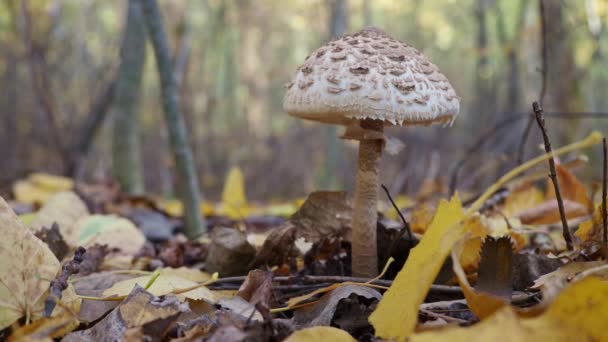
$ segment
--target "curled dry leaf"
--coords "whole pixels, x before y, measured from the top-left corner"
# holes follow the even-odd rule
[[[0,197],[0,241],[0,254],[2,261],[0,265],[0,329],[6,328],[22,317],[26,317],[26,321],[31,321],[41,316],[46,293],[52,280],[60,269],[60,263],[45,243],[35,237],[33,233],[23,225],[5,201]]]
[[[152,341],[160,341],[166,333],[168,327],[178,316],[182,312],[186,310],[175,297],[169,296],[162,300],[157,298],[140,287],[136,287],[123,302],[102,320],[89,329],[68,334],[63,340],[64,342],[103,341],[123,341],[125,332],[129,329],[141,327],[143,335],[150,336]]]
[[[236,229],[221,227],[213,229],[212,236],[212,241],[210,245],[205,267],[208,272],[217,272],[224,276],[235,276],[247,273],[248,266],[255,256],[255,248],[248,243],[245,234]]]
[[[337,308],[341,301],[349,298],[361,302],[361,298],[365,298],[369,301],[378,301],[381,297],[380,293],[376,290],[365,286],[351,285],[345,285],[336,288],[332,291],[325,294],[321,298],[315,305],[301,308],[294,311],[294,323],[300,327],[327,326],[332,325]],[[367,316],[363,317],[357,317],[349,316],[348,319],[362,321],[366,325],[370,325],[367,321]],[[371,313],[371,308],[367,313]],[[365,306],[369,308],[366,304]]]
[[[543,294],[543,302],[546,304],[552,301],[576,276],[585,271],[605,265],[606,265],[606,261],[591,261],[589,262],[571,262],[550,273],[544,275],[540,277],[534,282],[533,289],[540,289]],[[597,276],[601,276],[606,280],[608,277],[608,272],[604,272],[599,274],[594,274]]]
[[[79,296],[98,297],[103,297],[103,291],[109,288],[113,285],[123,280],[135,277],[133,274],[109,272],[101,272],[75,278],[73,282],[74,289]],[[83,299],[78,314],[78,319],[85,323],[96,321],[106,313],[120,304],[120,301],[106,301]]]
[[[298,211],[290,217],[289,221],[297,228],[297,237],[302,237],[311,242],[317,242],[323,239],[331,237],[349,235],[352,215],[352,207],[345,192],[319,191],[311,193]]]
[[[273,275],[271,271],[255,270],[251,270],[247,276],[244,282],[238,290],[237,295],[250,303],[254,304],[260,303],[266,307],[270,307],[270,302],[272,295],[272,281]]]

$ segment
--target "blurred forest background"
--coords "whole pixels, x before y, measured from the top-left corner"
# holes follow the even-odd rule
[[[519,151],[533,101],[538,100],[545,83],[544,109],[554,147],[586,135],[591,127],[606,131],[608,102],[607,34],[608,0],[544,0],[544,25],[540,11],[540,0],[163,0],[159,1],[171,49],[180,98],[204,196],[212,201],[219,197],[228,168],[238,166],[244,171],[248,197],[260,200],[301,196],[315,189],[352,189],[357,152],[354,143],[338,139],[339,129],[297,120],[282,111],[283,88],[309,53],[332,38],[373,24],[419,49],[433,61],[451,81],[461,99],[461,113],[453,127],[410,127],[389,129],[406,143],[406,149],[396,156],[386,156],[383,162],[383,181],[394,193],[429,194],[446,193],[453,177],[459,189],[478,190],[518,163]],[[10,192],[11,182],[35,170],[63,174],[87,181],[108,177],[120,159],[116,153],[129,138],[139,143],[134,169],[140,163],[146,192],[174,195],[174,167],[169,149],[153,52],[137,16],[127,11],[133,0],[0,0],[0,187],[2,195]],[[116,113],[132,109],[137,115],[137,134],[122,138],[114,126]],[[523,150],[524,160],[541,152],[539,130],[534,124]],[[121,67],[121,45],[134,64]],[[543,64],[547,79],[543,83]]]

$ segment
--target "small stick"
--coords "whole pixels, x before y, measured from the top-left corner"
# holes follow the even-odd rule
[[[603,239],[604,259],[608,260],[608,211],[607,207],[606,198],[608,195],[607,191],[608,175],[608,156],[606,138],[604,137],[602,141],[603,145],[603,173],[602,196],[602,207],[603,229]]]
[[[410,228],[409,224],[394,201],[387,187],[383,184],[381,186],[382,188],[385,192],[390,202],[402,221],[404,228],[396,240],[400,239],[404,234],[402,233],[406,230],[411,241],[414,238]]]
[[[548,159],[549,163],[550,172],[549,176],[553,183],[562,224],[563,234],[568,250],[573,250],[572,236],[568,227],[563,201],[556,172],[555,162],[553,157]],[[546,153],[552,153],[551,145],[547,133],[543,116],[543,110],[537,101],[532,104],[536,120],[542,132]]]

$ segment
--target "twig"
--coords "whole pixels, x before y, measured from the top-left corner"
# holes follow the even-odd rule
[[[61,160],[64,162],[64,167],[68,164],[69,158],[67,151],[59,131],[59,126],[57,122],[57,115],[56,104],[53,100],[53,96],[51,93],[50,84],[44,63],[44,59],[37,50],[32,35],[32,22],[29,9],[29,2],[26,0],[21,0],[21,8],[23,23],[22,33],[24,42],[27,48],[29,70],[34,93],[48,121],[49,127],[49,133]]]
[[[483,134],[477,138],[475,142],[471,144],[468,150],[464,153],[462,158],[456,162],[451,172],[449,188],[449,194],[451,197],[454,193],[458,184],[458,180],[459,174],[462,168],[476,152],[480,150],[488,141],[500,131],[526,118],[531,118],[531,123],[535,122],[530,114],[531,113],[511,112],[501,112],[498,116],[499,117],[509,116],[507,118],[498,122]],[[608,113],[604,112],[543,112],[543,116],[557,119],[572,120],[578,120],[585,118],[608,119]]]
[[[550,173],[549,175],[553,183],[557,202],[558,202],[558,206],[563,230],[563,235],[567,245],[567,250],[573,250],[572,237],[569,230],[562,197],[556,172],[555,162],[553,157],[551,157],[547,160],[549,161]],[[546,130],[544,121],[542,108],[538,102],[533,102],[533,109],[536,120],[542,132],[546,153],[552,153],[552,149]]]
[[[383,184],[381,186],[382,188],[385,192],[390,202],[402,221],[404,228],[399,234],[399,236],[394,240],[400,240],[403,236],[406,230],[411,241],[414,238],[410,228],[409,224],[394,201],[389,191],[386,186]]]
[[[45,317],[50,317],[57,303],[62,298],[62,291],[68,287],[68,280],[71,275],[78,273],[80,264],[86,251],[83,247],[78,247],[75,252],[74,256],[72,260],[63,265],[61,273],[57,277],[56,279],[52,280],[50,284],[49,295],[45,300],[44,313]]]
[[[608,178],[608,156],[606,138],[604,137],[602,141],[603,145],[603,173],[602,196],[602,205],[603,239],[604,259],[608,260],[608,211],[607,207],[606,198],[608,194],[607,188]]]
[[[335,276],[282,276],[280,277],[274,277],[272,282],[281,282],[302,283],[306,284],[325,283],[356,282],[363,283],[370,281],[370,278],[357,277]],[[447,294],[462,294],[462,290],[457,286],[450,286],[433,284],[431,287],[430,292]],[[237,283],[241,283],[245,280],[245,276],[220,278],[211,285],[207,286],[209,288],[214,288],[224,284]],[[394,283],[390,280],[373,280],[371,284],[389,287]]]
[[[449,323],[457,323],[462,324],[469,323],[468,321],[443,314],[437,313],[427,309],[422,309],[421,307],[420,312],[431,317],[438,319],[442,319]]]
[[[546,92],[548,69],[548,58],[546,18],[546,14],[544,0],[539,0],[539,13],[541,21],[541,51],[542,57],[541,80],[541,89],[539,97],[539,102],[542,108],[544,104],[544,99]],[[527,142],[533,121],[533,117],[530,117],[521,139],[520,145],[518,151],[517,166],[523,162],[524,156],[525,146]]]

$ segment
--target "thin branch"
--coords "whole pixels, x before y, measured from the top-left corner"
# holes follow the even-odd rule
[[[454,193],[457,187],[458,183],[459,174],[462,168],[476,152],[480,150],[490,139],[498,134],[502,130],[520,121],[521,120],[529,117],[530,113],[510,112],[504,112],[497,116],[500,117],[508,117],[497,123],[480,136],[469,148],[463,155],[461,159],[456,162],[450,173],[450,178],[449,191],[450,197]],[[569,120],[576,120],[589,118],[602,119],[608,119],[608,112],[544,112],[543,115],[550,118]]]
[[[82,160],[86,157],[91,147],[97,132],[101,127],[103,122],[114,99],[116,85],[116,81],[112,80],[95,98],[91,105],[87,116],[79,131],[81,132],[71,144],[73,154],[71,157],[67,167],[67,172],[68,176],[77,178]]]
[[[397,239],[400,239],[404,234],[403,232],[407,231],[410,239],[411,240],[414,238],[410,228],[409,224],[394,201],[389,191],[386,186],[383,184],[381,186],[382,188],[385,192],[390,202],[402,221],[404,228]]]
[[[608,212],[607,207],[606,198],[608,194],[607,188],[608,178],[608,156],[606,139],[604,136],[603,141],[603,173],[602,196],[602,207],[603,237],[604,259],[608,261]]]
[[[553,183],[563,229],[563,235],[567,245],[567,250],[573,250],[573,246],[572,237],[569,229],[560,188],[556,172],[554,157],[548,158],[550,170],[550,177]],[[536,120],[542,132],[546,153],[552,153],[551,145],[546,131],[542,108],[538,102],[533,102],[533,109]]]
[[[546,92],[548,72],[548,59],[547,36],[547,27],[546,22],[547,18],[545,7],[544,0],[539,0],[539,14],[541,21],[541,51],[542,57],[541,80],[541,88],[539,97],[539,101],[541,108],[544,104],[544,100]],[[525,147],[529,136],[534,118],[532,115],[529,120],[522,136],[518,151],[517,164],[518,165],[522,163],[524,158]]]
[[[28,58],[28,63],[32,85],[36,96],[48,121],[50,127],[49,132],[59,156],[64,163],[63,167],[67,166],[69,159],[68,154],[61,136],[57,122],[57,115],[56,104],[54,103],[50,88],[48,77],[45,67],[40,60],[42,58],[37,51],[33,41],[32,32],[32,22],[29,10],[29,4],[28,0],[21,0],[21,8],[23,24],[22,32],[24,42],[27,48]]]

